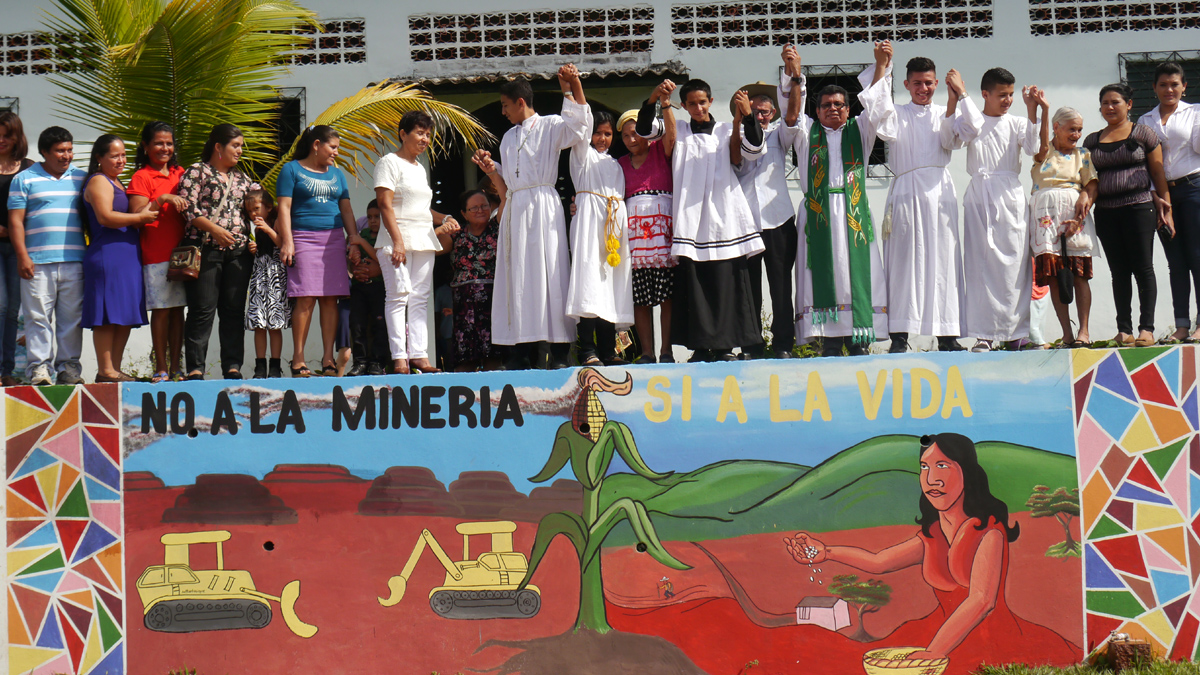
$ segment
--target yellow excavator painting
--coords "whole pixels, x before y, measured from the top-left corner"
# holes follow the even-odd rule
[[[424,529],[400,574],[389,579],[389,598],[379,598],[379,603],[387,608],[396,604],[405,596],[408,580],[426,547],[430,548],[446,571],[444,584],[429,591],[429,602],[433,611],[442,618],[457,619],[528,618],[538,614],[541,602],[540,590],[532,584],[518,590],[529,569],[525,554],[513,551],[513,535],[517,525],[511,521],[458,523],[456,531],[463,536],[463,560],[453,562],[428,529]],[[472,559],[469,544],[471,535],[490,535],[491,545],[489,550]]]
[[[153,631],[181,633],[249,628],[263,628],[271,622],[272,614],[268,601],[278,602],[288,628],[299,637],[309,638],[316,634],[317,627],[299,620],[294,608],[300,594],[300,580],[293,580],[285,586],[279,597],[257,591],[249,571],[225,569],[222,544],[231,538],[230,531],[209,531],[163,534],[161,541],[165,548],[164,564],[147,567],[137,580],[136,587],[143,605],[145,626]],[[191,567],[189,557],[190,545],[216,544],[216,570],[198,570]]]

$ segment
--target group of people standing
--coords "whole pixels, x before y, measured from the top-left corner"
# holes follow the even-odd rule
[[[0,234],[0,370],[12,385],[17,312],[24,308],[29,382],[81,383],[82,328],[92,328],[100,383],[129,381],[120,367],[131,327],[151,324],[155,381],[204,378],[212,325],[219,321],[220,369],[225,378],[242,378],[245,330],[255,330],[255,377],[282,377],[282,330],[293,330],[292,377],[310,376],[303,349],[318,309],[323,350],[320,374],[338,374],[336,347],[353,351],[351,374],[433,372],[426,329],[432,304],[453,326],[440,331],[459,368],[566,366],[576,337],[581,365],[623,364],[617,331],[635,327],[641,350],[634,362],[673,362],[672,344],[690,349],[695,362],[766,356],[761,316],[764,270],[773,308],[769,347],[775,357],[790,358],[794,344],[822,340],[822,355],[863,354],[872,342],[890,339],[890,352],[906,352],[911,335],[934,336],[939,350],[963,350],[959,338],[974,338],[973,352],[1016,344],[1031,334],[1030,299],[1047,285],[1068,346],[1089,345],[1092,259],[1103,250],[1112,271],[1119,344],[1154,344],[1153,238],[1157,232],[1167,250],[1176,327],[1170,341],[1195,341],[1189,295],[1200,288],[1200,112],[1182,100],[1187,80],[1178,64],[1161,64],[1154,80],[1160,105],[1133,123],[1131,90],[1118,83],[1099,92],[1106,127],[1083,138],[1082,115],[1068,107],[1051,114],[1045,91],[1031,85],[1021,90],[1026,116],[1008,114],[1016,95],[1012,73],[996,67],[982,75],[980,108],[955,70],[946,72],[947,105],[932,103],[939,81],[932,60],[910,59],[904,82],[912,102],[892,103],[892,45],[882,41],[861,77],[860,114],[851,116],[851,94],[835,84],[817,91],[815,120],[802,114],[809,94],[797,50],[785,46],[779,85],[748,85],[731,99],[732,123],[714,121],[711,88],[702,80],[660,83],[641,107],[615,118],[588,105],[577,68],[566,64],[557,73],[564,97],[561,115],[537,115],[529,82],[517,78],[500,87],[502,112],[513,125],[501,141],[498,161],[482,149],[473,158],[489,183],[460,197],[460,221],[431,209],[432,191],[420,158],[429,146],[435,123],[426,112],[407,113],[398,124],[399,147],[378,160],[366,218],[355,220],[345,176],[336,166],[339,136],[330,126],[309,127],[269,194],[238,169],[245,138],[232,124],[214,127],[197,163],[180,166],[170,125],[151,121],[142,132],[129,185],[122,184],[127,149],[116,135],[97,138],[86,171],[73,167],[73,139],[65,129],[50,126],[37,139],[43,162],[30,162],[20,118],[0,113],[0,189],[6,226]],[[867,167],[876,138],[889,141],[894,176],[882,219],[873,218],[866,196]],[[568,150],[575,195],[570,224],[554,186],[562,150]],[[960,209],[948,166],[953,151],[965,147],[970,181]],[[786,156],[794,151],[804,198],[797,207],[788,193]],[[448,297],[434,292],[435,255],[449,253]],[[1019,182],[1021,152],[1033,157],[1031,198]],[[189,246],[200,259],[187,276],[171,258]],[[618,161],[608,153],[617,136],[630,152]],[[1141,303],[1138,325],[1132,323],[1133,280]],[[1078,318],[1073,328],[1066,296],[1073,296]],[[687,118],[674,119],[676,91]]]

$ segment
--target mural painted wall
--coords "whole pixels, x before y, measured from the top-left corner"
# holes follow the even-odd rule
[[[1194,601],[1200,483],[1194,349],[1000,354],[941,354],[433,376],[6,389],[8,653],[11,673],[163,673],[186,666],[201,673],[238,672],[247,662],[279,671],[336,663],[345,671],[569,673],[573,664],[667,673],[740,673],[750,664],[774,673],[967,673],[983,661],[1066,664],[1078,661],[1113,629],[1149,636],[1161,654],[1192,656],[1200,610]]]

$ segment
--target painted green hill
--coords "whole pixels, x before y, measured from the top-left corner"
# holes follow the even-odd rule
[[[603,507],[620,495],[642,500],[650,511],[660,539],[698,541],[767,532],[789,532],[801,529],[818,532],[915,523],[919,494],[918,437],[903,435],[888,435],[870,439],[838,453],[813,469],[791,464],[755,461],[726,461],[673,477],[666,485],[656,485],[633,474],[617,474],[606,478],[601,499]],[[1077,487],[1075,458],[1006,442],[987,441],[976,444],[982,467],[987,471],[992,493],[1006,502],[1011,512],[1024,511],[1026,501],[1035,485]],[[609,541],[612,545],[633,541],[627,530],[617,530]]]

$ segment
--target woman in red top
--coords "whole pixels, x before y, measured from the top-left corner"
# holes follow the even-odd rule
[[[187,205],[186,200],[175,193],[184,169],[178,164],[172,127],[164,122],[156,121],[145,124],[135,158],[136,169],[127,189],[130,212],[137,212],[153,199],[159,214],[158,219],[142,227],[140,238],[147,310],[151,313],[150,321],[155,370],[152,382],[185,379],[181,360],[184,323],[184,311],[187,301],[183,283],[167,280],[168,262],[173,249],[177,247],[183,235],[183,221],[180,214]]]

